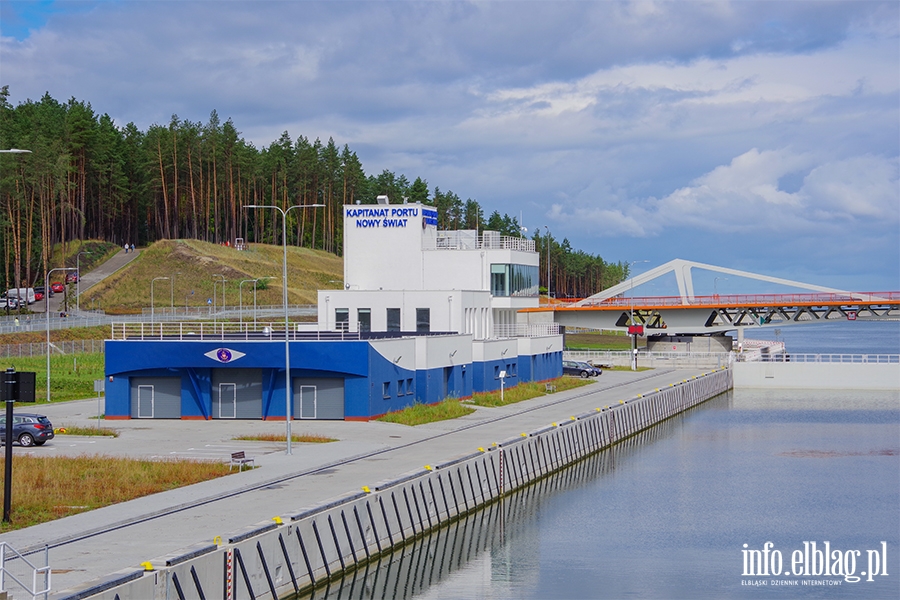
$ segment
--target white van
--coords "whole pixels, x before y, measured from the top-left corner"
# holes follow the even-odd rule
[[[26,303],[30,305],[36,302],[34,288],[13,288],[6,291],[8,292],[3,296],[8,299],[13,298],[18,300],[20,304]]]

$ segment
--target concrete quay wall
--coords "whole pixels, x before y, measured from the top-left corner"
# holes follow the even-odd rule
[[[733,366],[735,388],[825,389],[894,390],[900,389],[900,364],[887,362],[879,363],[805,362],[736,362]]]
[[[423,535],[521,490],[592,454],[630,438],[648,428],[732,388],[732,370],[721,369],[659,389],[501,441],[492,446],[433,465],[429,465],[363,489],[317,504],[296,514],[286,515],[233,532],[211,543],[201,543],[145,563],[143,569],[127,569],[53,596],[56,600],[91,598],[101,599],[246,598],[278,599],[315,587],[420,539]]]

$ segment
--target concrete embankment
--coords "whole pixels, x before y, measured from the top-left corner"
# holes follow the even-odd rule
[[[433,436],[427,445],[405,447],[393,465],[421,465],[402,474],[308,506],[244,528],[148,561],[144,569],[134,566],[53,595],[57,598],[280,598],[320,584],[406,544],[412,544],[428,532],[515,493],[596,452],[619,443],[648,428],[725,391],[732,387],[732,371],[725,369],[689,376],[677,371],[648,376],[641,382],[607,388],[603,394],[574,391],[566,398],[514,414],[506,421],[486,420]],[[505,439],[459,454],[476,434],[483,440],[487,431],[504,432]],[[441,450],[444,460],[428,465],[421,464]],[[368,474],[387,473],[384,466],[367,469]],[[239,497],[231,502],[235,513],[242,510]],[[547,423],[546,416],[555,412],[557,421]],[[463,445],[445,442],[458,436]],[[511,436],[515,425],[525,430]],[[345,490],[354,489],[344,477]],[[362,471],[352,475],[365,481]],[[643,383],[644,392],[632,392]]]
[[[900,364],[896,360],[896,356],[880,355],[889,360],[866,362],[864,356],[859,356],[857,362],[817,362],[813,360],[801,362],[795,357],[785,357],[791,361],[736,362],[733,366],[735,388],[826,389],[891,390],[900,389]]]

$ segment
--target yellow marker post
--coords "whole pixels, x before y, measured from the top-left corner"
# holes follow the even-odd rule
[[[154,568],[151,562],[147,561],[148,562],[143,562],[139,564],[144,568],[144,571],[146,571],[150,572],[154,570]]]
[[[276,516],[271,519],[277,524],[282,524],[283,522],[280,516]]]
[[[429,465],[425,465],[424,468],[429,471],[431,471],[434,469]]]
[[[370,494],[370,488],[367,486],[362,486],[362,491],[363,491],[368,494],[369,492]]]
[[[216,546],[220,546],[222,542],[222,540],[221,536],[215,536],[213,541]]]

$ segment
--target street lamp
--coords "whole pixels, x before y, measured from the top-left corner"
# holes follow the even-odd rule
[[[213,303],[214,323],[216,323],[217,317],[216,318],[217,300],[217,294],[216,292],[218,281],[217,279],[214,279],[214,284]],[[223,294],[223,311],[224,309],[224,301],[225,297],[224,292],[224,287],[226,280],[224,276],[220,274],[213,274],[212,276],[215,278],[222,278]]]
[[[155,310],[154,297],[153,286],[156,280],[169,280],[169,277],[156,277],[151,280],[151,323],[154,323],[155,317]]]
[[[83,254],[92,254],[87,251],[81,251],[77,253],[76,260],[76,312],[80,313],[80,282],[81,278],[80,263],[80,256]],[[47,291],[45,288],[45,294]]]
[[[550,252],[550,239],[549,228],[545,224],[544,228],[546,233],[546,245],[547,267],[547,286],[548,306],[550,303],[550,279],[551,275]]]
[[[49,270],[45,276],[45,286],[46,330],[46,399],[49,404],[50,398],[50,316],[49,305],[50,275],[56,271],[72,271],[76,269],[72,267],[63,267]]]
[[[287,250],[286,221],[287,213],[294,209],[325,207],[323,204],[311,204],[309,205],[296,205],[283,209],[274,205],[244,205],[244,208],[261,209],[275,209],[281,214],[282,220],[283,271],[282,275],[283,285],[283,303],[285,323],[285,370],[286,438],[287,443],[286,454],[292,454],[291,424],[292,415],[290,365],[289,339],[288,332],[289,327],[288,312],[287,271]]]
[[[239,321],[243,326],[242,311],[242,287],[244,283],[250,282],[254,282],[254,298],[255,296],[256,283],[259,279],[248,279],[246,280],[242,280],[239,284]],[[254,303],[254,311],[255,309],[255,301]]]
[[[175,276],[180,275],[180,271],[172,274],[170,281],[170,299],[171,311],[174,316],[174,284]]]
[[[632,372],[637,370],[637,343],[636,341],[637,335],[636,331],[630,334],[632,338],[631,368]],[[630,327],[635,327],[634,316],[634,298],[633,294],[634,282],[633,274],[630,278]],[[629,262],[629,275],[631,275],[631,266],[638,263],[643,263],[650,262],[647,260],[637,260]]]

